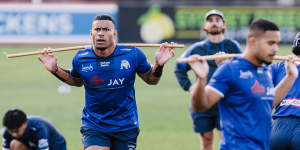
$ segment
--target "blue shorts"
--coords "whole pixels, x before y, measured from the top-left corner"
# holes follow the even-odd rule
[[[271,139],[271,150],[300,150],[300,118],[294,117],[279,117],[274,120],[272,124]]]
[[[110,147],[110,150],[135,150],[136,148],[137,137],[139,133],[139,129],[135,129],[123,132],[119,132],[113,133],[111,132],[107,133],[101,132],[97,130],[89,128],[83,127],[81,127],[80,131],[82,134],[82,141],[84,148],[85,149],[90,146],[101,146]]]
[[[199,133],[204,133],[210,131],[211,131],[215,128],[217,128],[219,130],[221,129],[220,124],[220,117],[218,112],[212,113],[211,112],[199,113],[193,112],[191,108],[190,110],[190,112],[193,122],[194,132]]]

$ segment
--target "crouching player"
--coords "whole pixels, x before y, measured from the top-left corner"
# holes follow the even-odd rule
[[[40,117],[27,117],[25,113],[21,110],[17,109],[14,109],[7,111],[3,118],[3,125],[5,129],[3,136],[3,140],[2,149],[5,150],[66,150],[66,143],[64,137],[55,129],[53,125],[44,119]]]

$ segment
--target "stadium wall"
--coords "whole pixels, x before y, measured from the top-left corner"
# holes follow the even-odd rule
[[[141,42],[154,43],[166,40],[168,41],[185,42],[191,43],[205,38],[205,34],[202,29],[204,21],[204,16],[207,11],[211,9],[219,9],[223,12],[227,21],[227,29],[226,36],[232,39],[238,40],[240,42],[244,42],[247,34],[249,25],[254,19],[263,18],[269,19],[275,22],[280,26],[282,39],[282,43],[290,43],[293,39],[296,33],[300,31],[300,20],[296,18],[300,18],[300,7],[246,7],[238,6],[234,7],[194,6],[165,6],[151,5],[153,6],[137,7],[131,7],[127,6],[125,7],[119,6],[119,24],[120,22],[119,37],[121,42]]]
[[[72,44],[74,45],[91,43],[89,32],[91,28],[91,22],[96,15],[104,13],[111,14],[116,21],[117,28],[118,26],[118,5],[115,3],[104,3],[56,3],[36,4],[24,3],[20,4],[0,3],[0,44],[10,45],[25,44],[45,44],[49,45],[56,44]]]

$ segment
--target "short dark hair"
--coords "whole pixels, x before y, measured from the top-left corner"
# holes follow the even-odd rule
[[[7,128],[8,129],[17,129],[21,127],[23,123],[24,124],[27,120],[27,117],[25,113],[21,110],[17,109],[12,109],[8,111],[7,111],[3,118],[3,126]]]
[[[265,19],[260,19],[253,21],[250,26],[249,30],[249,34],[248,37],[255,36],[257,36],[267,31],[279,31],[279,27],[273,22],[269,20]]]
[[[106,14],[101,14],[103,15],[98,15],[94,17],[93,22],[97,20],[107,20],[112,21],[115,26],[115,21],[114,20],[111,16]]]

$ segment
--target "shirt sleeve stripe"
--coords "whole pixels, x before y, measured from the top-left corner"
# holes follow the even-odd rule
[[[11,150],[9,149],[2,147],[2,150]]]
[[[217,89],[209,85],[206,86],[206,87],[212,90],[218,94],[223,98],[224,96],[224,94],[220,91]]]

